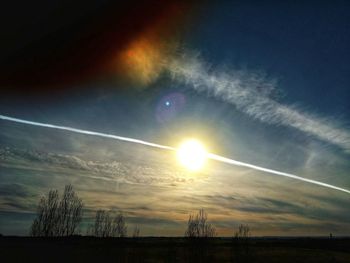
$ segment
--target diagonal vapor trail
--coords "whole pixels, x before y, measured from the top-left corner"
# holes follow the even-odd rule
[[[172,147],[166,146],[149,142],[137,139],[135,139],[127,137],[118,136],[110,134],[103,133],[85,130],[70,127],[62,126],[55,125],[51,124],[36,122],[11,117],[3,115],[0,115],[0,119],[14,122],[26,124],[30,125],[43,127],[55,129],[68,131],[76,133],[102,137],[114,139],[122,141],[130,142],[158,148],[170,150],[176,150]]]
[[[265,123],[284,126],[293,128],[326,142],[330,143],[350,152],[350,132],[343,128],[341,124],[333,120],[310,113],[292,106],[282,104],[273,98],[273,92],[277,89],[276,81],[267,79],[263,74],[259,73],[240,70],[216,70],[208,65],[198,57],[185,53],[180,58],[174,59],[164,66],[169,72],[173,80],[182,83],[200,93],[204,93],[209,97],[213,97],[230,104],[234,105],[237,110],[255,119]]]
[[[168,146],[158,144],[136,139],[98,132],[91,131],[85,130],[69,127],[37,122],[16,118],[11,117],[3,115],[0,115],[0,119],[2,120],[25,124],[30,125],[43,127],[67,131],[82,134],[96,136],[113,139],[121,141],[129,142],[166,150],[171,150],[175,152],[176,148]],[[208,158],[213,160],[232,165],[250,168],[255,170],[262,171],[268,173],[286,177],[301,181],[328,188],[344,192],[350,194],[350,190],[349,190],[329,184],[314,180],[305,178],[295,175],[283,172],[262,167],[238,161],[211,153],[208,153]]]
[[[349,190],[332,185],[318,181],[302,177],[287,173],[258,166],[238,161],[221,156],[209,153],[207,158],[212,159],[221,162],[237,166],[247,167],[255,170],[262,171],[268,173],[282,176],[287,177],[305,182],[329,188],[336,190],[342,191],[350,194],[350,190]]]

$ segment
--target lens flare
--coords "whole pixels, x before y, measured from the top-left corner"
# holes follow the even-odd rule
[[[178,47],[179,29],[178,21],[183,19],[185,6],[171,6],[154,24],[145,30],[139,33],[137,38],[133,39],[120,54],[117,59],[116,63],[122,68],[122,73],[126,75],[128,79],[135,82],[140,85],[146,86],[157,80],[166,67],[176,51]]]
[[[129,72],[131,76],[136,77],[143,84],[148,84],[152,82],[157,79],[162,69],[162,61],[163,55],[161,51],[163,49],[154,40],[145,38],[135,40],[129,47],[122,55],[122,60],[126,68],[126,72]]]

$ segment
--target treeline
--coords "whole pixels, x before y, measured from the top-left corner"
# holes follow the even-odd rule
[[[62,196],[59,195],[58,190],[50,190],[48,194],[40,199],[37,210],[37,215],[31,226],[30,235],[34,237],[56,237],[71,236],[80,234],[79,227],[83,217],[83,209],[84,205],[82,200],[75,192],[72,185],[66,185]],[[117,237],[122,238],[128,236],[128,228],[125,217],[121,211],[117,212],[104,210],[97,210],[95,216],[93,223],[89,224],[87,228],[86,235],[104,238],[111,237]],[[208,214],[201,208],[197,214],[189,216],[184,236],[192,239],[203,238],[211,238],[217,236],[216,228],[208,222]],[[238,229],[234,234],[235,239],[247,239],[250,235],[250,229],[248,225],[240,225]],[[131,236],[135,238],[140,236],[140,228],[136,225],[132,232]]]
[[[42,236],[46,237],[63,236],[71,236],[77,233],[78,226],[82,220],[83,208],[83,201],[78,197],[73,189],[72,185],[67,185],[61,198],[60,198],[57,190],[50,190],[47,196],[42,197],[39,202],[37,211],[37,215],[32,224],[30,231],[30,236]]]
[[[84,205],[82,199],[78,197],[74,190],[72,185],[66,185],[62,196],[59,196],[58,190],[50,190],[47,196],[42,196],[39,202],[37,210],[37,215],[31,226],[30,235],[34,237],[56,237],[71,236],[80,234],[78,226],[80,225],[83,217],[83,209]],[[103,210],[98,210],[95,215],[94,222],[88,226],[86,234],[91,236],[102,237],[127,237],[127,227],[125,218],[122,212],[118,212]],[[131,236],[138,237],[140,233],[140,230],[136,225]]]

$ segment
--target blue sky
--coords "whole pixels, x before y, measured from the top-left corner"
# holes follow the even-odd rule
[[[210,60],[224,62],[231,64],[235,67],[247,67],[251,69],[263,70],[267,74],[279,80],[284,92],[286,102],[291,103],[303,101],[315,110],[325,113],[331,113],[340,114],[349,109],[348,101],[349,65],[348,61],[349,57],[348,47],[349,39],[349,22],[348,17],[349,5],[338,1],[318,3],[311,1],[307,3],[295,3],[291,1],[282,3],[268,1],[264,3],[251,2],[223,3],[212,9],[208,10],[203,16],[204,23],[197,29],[198,35],[194,35],[193,47],[204,46],[201,50]],[[316,91],[320,96],[315,99]]]

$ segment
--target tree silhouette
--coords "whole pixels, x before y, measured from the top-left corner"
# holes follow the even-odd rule
[[[122,212],[119,212],[115,217],[113,223],[113,236],[118,237],[126,237],[127,235],[127,226],[125,221],[125,217],[123,216]]]
[[[136,225],[134,228],[132,237],[134,238],[138,238],[140,235],[140,228]]]
[[[214,226],[207,222],[207,213],[203,210],[205,209],[200,209],[198,213],[195,215],[190,215],[189,218],[186,231],[185,232],[185,236],[188,237],[192,238],[207,237],[215,237],[216,235],[216,230]]]
[[[250,227],[247,225],[245,225],[241,224],[238,228],[238,229],[234,234],[234,238],[237,240],[241,240],[245,241],[249,238],[251,233],[250,232]]]
[[[127,235],[127,226],[125,221],[125,217],[123,215],[121,211],[117,215],[113,216],[113,213],[110,211],[102,210],[98,210],[95,217],[95,221],[92,228],[92,234],[97,237],[126,237]]]
[[[234,234],[231,253],[232,261],[235,262],[254,262],[254,250],[251,249],[250,243],[250,239],[251,233],[250,228],[248,225],[240,224],[238,228],[234,233]]]
[[[34,220],[31,227],[30,234],[32,236],[42,236],[46,237],[59,236],[70,236],[76,234],[78,225],[81,221],[82,217],[83,202],[76,194],[72,186],[73,185],[66,185],[61,200],[57,190],[50,190],[47,196],[41,197],[38,205],[37,216]]]

